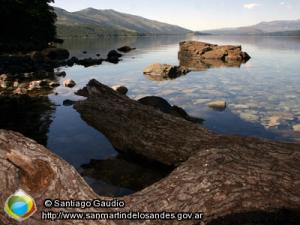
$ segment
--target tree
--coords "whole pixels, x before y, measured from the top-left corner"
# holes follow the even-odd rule
[[[54,40],[56,36],[56,26],[55,28],[56,15],[53,9],[49,4],[55,0],[1,0],[0,17],[1,30],[0,41],[0,51],[13,51],[26,50],[39,49],[45,47],[50,42]]]

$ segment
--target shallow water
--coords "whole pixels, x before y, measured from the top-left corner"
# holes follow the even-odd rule
[[[55,91],[58,95],[51,94],[49,98],[56,106],[49,127],[47,143],[47,147],[75,166],[84,176],[88,183],[100,194],[120,196],[131,193],[135,191],[131,182],[129,186],[110,181],[107,177],[111,177],[111,181],[119,175],[117,171],[112,169],[109,175],[105,174],[105,181],[97,174],[97,170],[93,170],[96,175],[90,175],[91,165],[87,172],[85,164],[94,165],[96,161],[102,164],[94,168],[108,167],[110,161],[119,157],[110,142],[100,133],[80,119],[80,115],[71,107],[63,106],[62,102],[67,99],[76,100],[81,98],[74,95],[74,91],[86,85],[89,80],[94,78],[109,86],[120,84],[125,85],[129,90],[128,96],[135,99],[151,95],[161,96],[170,102],[184,108],[190,115],[205,119],[203,126],[221,133],[255,136],[277,140],[300,141],[300,134],[293,131],[293,126],[300,123],[300,38],[290,37],[251,37],[195,36],[184,37],[171,36],[167,37],[149,37],[89,40],[69,40],[62,45],[71,51],[71,56],[76,56],[80,58],[95,57],[98,52],[103,58],[108,51],[125,45],[129,45],[138,49],[125,55],[119,64],[102,63],[102,65],[86,68],[79,66],[68,68],[59,68],[67,73],[67,79],[74,79],[78,86],[71,89],[60,86]],[[151,80],[143,75],[143,70],[148,64],[157,63],[179,64],[178,56],[179,41],[192,39],[218,44],[239,44],[252,57],[248,62],[237,67],[221,67],[198,71],[194,71],[186,75],[173,80],[157,81]],[[215,111],[207,107],[207,103],[213,100],[225,100],[229,107],[224,111]],[[129,173],[134,177],[139,170],[132,169]],[[269,123],[276,118],[275,126]],[[160,176],[155,173],[153,180]],[[87,55],[81,52],[87,50]],[[104,171],[99,171],[99,175]]]

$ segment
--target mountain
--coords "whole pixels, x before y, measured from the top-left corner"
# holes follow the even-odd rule
[[[280,21],[262,22],[255,25],[235,28],[226,28],[222,29],[210,30],[204,31],[211,34],[220,35],[268,35],[275,36],[279,35],[280,36],[287,35],[289,36],[294,35],[298,36],[299,35],[300,27],[300,20],[282,20]]]
[[[181,27],[147,19],[142,17],[123,13],[112,10],[98,10],[93,8],[89,8],[75,12],[69,12],[60,8],[55,8],[55,12],[57,15],[57,26],[58,36],[63,38],[70,37],[88,37],[111,36],[134,35],[165,35],[186,34],[192,31]]]

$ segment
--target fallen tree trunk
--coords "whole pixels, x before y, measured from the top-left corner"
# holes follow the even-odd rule
[[[41,211],[47,210],[42,206],[45,199],[111,199],[96,195],[74,169],[64,161],[43,147],[17,133],[0,130],[0,175],[2,179],[0,186],[0,204],[4,204],[7,197],[19,188],[23,189],[35,198],[39,211],[27,223],[31,225],[48,224],[60,224],[65,225],[78,224],[82,225],[107,224],[171,224],[205,224],[209,225],[220,224],[299,224],[300,218],[300,145],[295,143],[280,143],[252,138],[230,137],[217,135],[182,119],[165,114],[118,94],[107,87],[95,81],[91,81],[85,90],[88,99],[76,104],[76,109],[80,111],[83,118],[110,138],[113,144],[120,149],[127,151],[170,165],[179,165],[169,176],[137,193],[118,199],[126,201],[126,207],[121,209],[63,209],[63,211],[76,212],[86,211],[95,212],[102,211],[106,212],[110,211],[171,212],[204,212],[203,221],[197,220],[182,221],[172,220],[123,221],[119,220],[85,221],[41,221]],[[1,209],[0,217],[2,224],[19,224],[6,217]],[[58,211],[62,209],[51,209],[51,211]]]
[[[73,225],[116,224],[124,225],[131,224],[204,224],[299,224],[300,216],[300,196],[299,192],[300,172],[299,164],[300,158],[299,152],[291,149],[284,149],[280,146],[273,148],[262,149],[238,147],[214,148],[197,152],[185,162],[173,171],[168,177],[145,189],[130,196],[119,198],[126,202],[126,207],[121,209],[110,209],[110,212],[119,211],[127,212],[131,211],[148,212],[204,212],[204,220],[179,221],[175,220],[127,221],[110,221],[106,220],[98,221],[83,221],[74,220],[46,221],[41,220],[41,211],[87,212],[108,212],[109,209],[46,209],[43,205],[45,199],[79,199],[84,200],[101,199],[112,200],[107,198],[96,195],[73,168],[67,163],[37,143],[18,134],[10,131],[0,130],[0,174],[1,178],[0,191],[0,204],[4,205],[5,199],[18,189],[21,188],[35,198],[37,204],[38,212],[25,223],[30,225],[51,224]],[[8,225],[16,225],[20,223],[8,218],[1,209],[0,214],[1,224]]]
[[[115,148],[123,152],[130,153],[163,163],[167,165],[176,166],[185,161],[196,152],[212,148],[223,148],[235,146],[252,149],[270,149],[275,148],[290,149],[295,151],[300,148],[300,144],[274,142],[255,138],[218,135],[196,124],[191,123],[181,118],[175,117],[157,110],[150,106],[143,105],[138,102],[127,97],[119,94],[108,87],[95,80],[91,80],[87,86],[79,92],[88,98],[86,100],[78,102],[74,106],[81,116],[86,122],[100,131],[108,138]]]

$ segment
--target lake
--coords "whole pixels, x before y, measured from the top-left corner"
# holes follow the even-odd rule
[[[128,97],[136,99],[151,95],[163,97],[172,104],[184,108],[190,115],[204,119],[202,126],[220,133],[261,137],[275,140],[294,141],[300,141],[300,133],[293,130],[293,126],[300,124],[300,38],[295,37],[199,36],[160,36],[158,37],[139,37],[73,40],[66,40],[62,46],[70,50],[72,56],[80,58],[93,57],[100,53],[104,59],[108,51],[127,45],[138,49],[124,55],[118,64],[103,63],[102,65],[85,68],[81,66],[66,67],[57,69],[67,73],[66,78],[61,78],[61,83],[66,79],[72,79],[78,84],[72,89],[61,86],[55,89],[56,94],[49,94],[49,101],[55,105],[47,116],[50,121],[47,129],[43,129],[46,146],[70,163],[80,172],[97,193],[104,195],[120,196],[132,193],[156,181],[167,174],[167,170],[151,167],[151,165],[143,165],[137,160],[132,160],[118,154],[105,136],[98,131],[86,124],[72,106],[64,106],[63,101],[67,99],[76,100],[83,98],[73,95],[75,91],[85,86],[90,79],[94,78],[109,86],[120,84],[129,88]],[[179,64],[178,56],[179,42],[185,40],[197,40],[217,44],[229,44],[240,45],[252,57],[247,63],[234,67],[214,67],[192,72],[173,80],[155,81],[143,75],[144,68],[150,64],[156,63]],[[224,100],[228,103],[225,111],[216,111],[208,107],[207,103],[214,100]],[[31,124],[25,123],[26,127]]]

